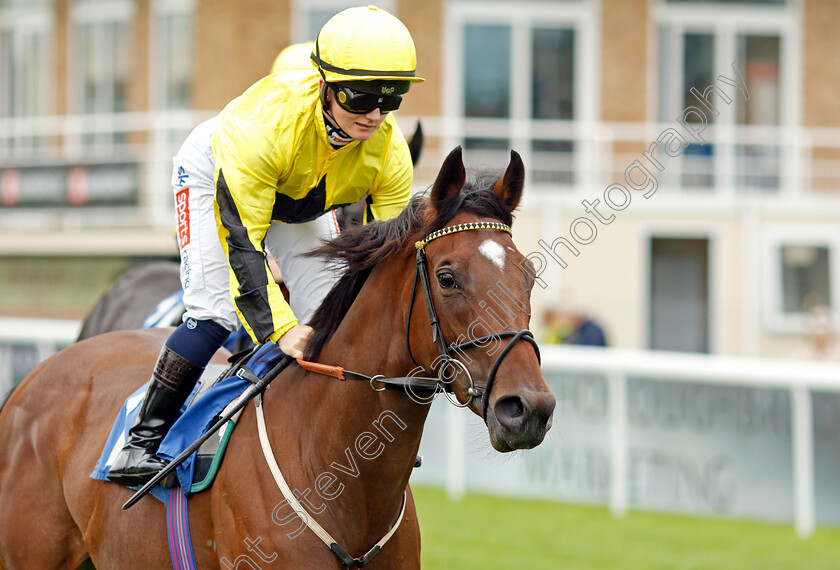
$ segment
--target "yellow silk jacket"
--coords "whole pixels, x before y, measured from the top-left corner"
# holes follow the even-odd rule
[[[357,202],[367,194],[373,218],[380,220],[390,219],[400,213],[410,199],[413,171],[408,145],[390,114],[368,141],[354,141],[336,150],[328,141],[319,94],[319,75],[277,74],[265,77],[227,105],[218,118],[212,141],[215,164],[215,211],[219,235],[231,269],[230,287],[238,315],[254,341],[261,344],[268,339],[275,342],[298,322],[267,266],[262,242],[271,222],[300,223],[312,220],[340,206]]]

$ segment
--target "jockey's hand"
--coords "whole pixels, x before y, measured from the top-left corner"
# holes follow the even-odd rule
[[[303,350],[313,331],[312,327],[305,325],[296,325],[280,337],[278,345],[283,353],[294,358],[303,358]]]

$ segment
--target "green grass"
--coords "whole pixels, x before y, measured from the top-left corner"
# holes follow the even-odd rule
[[[449,502],[443,491],[426,488],[413,488],[421,528],[423,569],[483,569],[645,569],[761,569],[840,569],[840,529],[819,529],[811,539],[800,540],[790,525],[775,525],[741,521],[632,512],[622,519],[614,519],[605,507],[590,507],[543,501],[517,500],[470,494],[462,502]]]

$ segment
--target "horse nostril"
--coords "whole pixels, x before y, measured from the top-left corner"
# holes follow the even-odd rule
[[[508,415],[513,418],[519,417],[524,414],[524,406],[519,398],[515,398],[510,400],[506,407],[507,407]]]
[[[526,414],[527,410],[526,406],[522,399],[518,396],[505,396],[497,401],[494,406],[494,412],[498,420],[505,426],[510,427],[517,425],[521,422]]]

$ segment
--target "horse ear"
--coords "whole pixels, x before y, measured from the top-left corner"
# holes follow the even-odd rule
[[[511,150],[511,160],[504,174],[496,183],[493,188],[494,193],[500,198],[510,211],[514,211],[518,207],[523,191],[525,175],[524,165],[520,156],[516,151]]]
[[[465,183],[466,179],[466,174],[462,158],[462,148],[458,145],[445,159],[432,188],[431,195],[431,201],[436,210],[440,212],[443,204],[446,200],[459,194]]]
[[[416,165],[420,158],[422,149],[424,142],[424,133],[419,119],[416,124],[416,129],[411,139],[408,143],[409,151],[411,159],[413,165]]]

